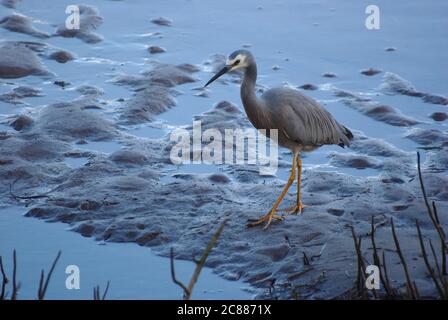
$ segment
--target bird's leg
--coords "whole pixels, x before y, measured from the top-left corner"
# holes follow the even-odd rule
[[[301,181],[302,167],[302,163],[299,153],[297,156],[297,166],[298,174],[297,193],[297,200],[296,211],[295,209],[294,213],[302,213],[302,210],[308,206],[302,204],[301,197]]]
[[[298,178],[297,187],[297,205],[287,209],[280,209],[276,211],[286,212],[290,212],[295,214],[298,213],[302,213],[302,210],[307,206],[302,203],[301,198],[301,180],[302,166],[302,162],[299,154],[297,154],[297,158],[296,162],[297,166],[297,174]]]
[[[278,211],[277,209],[279,205],[295,179],[296,163],[296,155],[294,155],[293,160],[292,166],[291,173],[285,186],[280,195],[269,212],[269,213],[254,222],[248,223],[247,226],[250,227],[256,226],[264,222],[267,222],[264,228],[265,230],[271,223],[273,218],[274,219],[282,220],[283,218],[284,217],[274,214]]]

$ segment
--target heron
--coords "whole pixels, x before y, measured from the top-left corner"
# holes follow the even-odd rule
[[[349,146],[353,135],[349,129],[341,124],[323,107],[313,99],[292,88],[286,87],[277,87],[269,89],[260,96],[257,96],[255,91],[257,76],[257,65],[254,57],[249,50],[237,50],[229,55],[223,68],[219,71],[205,84],[204,88],[226,73],[240,69],[244,72],[240,90],[241,99],[248,118],[254,127],[262,133],[268,132],[273,129],[277,129],[277,144],[288,149],[292,152],[292,165],[290,174],[285,186],[269,212],[257,220],[248,223],[248,227],[256,226],[265,223],[264,229],[268,228],[273,220],[281,220],[285,217],[277,213],[282,212],[294,214],[301,214],[306,206],[302,203],[301,190],[302,162],[300,156],[301,152],[310,152],[324,145],[338,145],[342,147]],[[284,209],[278,208],[296,178],[297,171],[297,192],[296,203],[292,208]]]

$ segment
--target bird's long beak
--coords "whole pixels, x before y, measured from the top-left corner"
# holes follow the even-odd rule
[[[230,70],[230,66],[225,65],[219,72],[218,72],[205,84],[204,88],[208,86],[211,83],[226,73]]]

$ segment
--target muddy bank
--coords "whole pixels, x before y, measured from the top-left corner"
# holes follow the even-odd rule
[[[259,93],[284,81],[294,87],[299,87],[318,100],[355,133],[351,149],[325,147],[303,156],[303,202],[309,206],[301,216],[289,216],[266,231],[246,228],[246,221],[265,214],[281,191],[290,168],[290,153],[280,151],[278,173],[262,177],[256,165],[172,165],[170,133],[180,127],[191,133],[193,120],[200,120],[204,129],[215,128],[219,130],[251,127],[239,100],[240,73],[230,74],[205,91],[201,86],[225,62],[225,53],[234,49],[234,41],[225,40],[222,48],[213,48],[203,39],[215,39],[205,31],[214,29],[214,35],[236,30],[216,23],[214,12],[209,13],[214,26],[197,25],[198,21],[186,21],[175,12],[160,10],[153,17],[141,3],[129,4],[132,19],[114,19],[116,12],[123,12],[124,1],[92,2],[95,6],[82,6],[82,29],[76,32],[64,29],[64,15],[53,15],[45,10],[47,24],[39,25],[30,20],[38,19],[40,10],[28,2],[3,1],[19,11],[15,17],[11,11],[3,16],[1,32],[7,40],[0,45],[0,201],[5,204],[20,203],[28,206],[28,217],[64,222],[81,235],[108,242],[135,242],[166,257],[173,246],[178,258],[189,260],[200,253],[221,221],[228,217],[229,222],[206,264],[227,280],[245,280],[258,289],[259,298],[269,298],[268,291],[281,298],[330,298],[339,296],[354,284],[356,273],[356,260],[349,226],[354,226],[359,235],[369,233],[371,216],[379,226],[377,235],[379,246],[387,252],[391,274],[400,286],[404,279],[391,241],[389,218],[395,218],[397,233],[423,295],[434,296],[435,292],[423,268],[414,227],[415,218],[421,220],[425,237],[432,238],[431,225],[426,215],[416,174],[415,150],[422,151],[425,183],[429,197],[438,203],[440,213],[448,207],[447,155],[448,141],[445,122],[429,120],[428,115],[444,111],[444,95],[424,92],[442,92],[440,83],[429,83],[430,89],[418,90],[397,71],[400,65],[393,56],[407,51],[404,47],[387,54],[382,43],[378,50],[389,57],[369,56],[373,61],[358,61],[359,51],[346,58],[347,50],[340,54],[351,66],[323,54],[338,55],[333,42],[320,41],[316,47],[299,48],[287,46],[282,52],[275,36],[269,46],[236,23],[237,30],[254,43],[253,49],[259,62]],[[270,10],[259,10],[244,7],[251,14],[248,23],[258,22]],[[292,205],[296,198],[293,187],[282,207]],[[150,47],[167,49],[164,54],[148,54]],[[298,28],[301,38],[317,31]],[[405,78],[422,81],[411,72]],[[304,27],[309,20],[308,14],[301,19]],[[133,135],[136,126],[145,134]],[[441,222],[445,227],[448,222],[441,214]],[[181,3],[178,12],[188,12]],[[310,265],[304,262],[304,254],[310,258]],[[157,8],[165,8],[163,3],[154,3]],[[158,14],[171,17],[157,20]],[[239,8],[243,3],[235,3],[232,9]],[[370,250],[366,243],[364,250],[367,256]]]
[[[74,102],[48,106],[26,131],[18,132],[0,141],[0,147],[8,156],[1,159],[0,173],[3,183],[3,201],[8,201],[8,185],[13,182],[13,192],[22,196],[40,193],[44,190],[44,184],[53,191],[44,199],[32,202],[27,216],[53,221],[62,221],[70,224],[73,230],[97,240],[116,242],[132,242],[151,247],[161,255],[168,255],[169,247],[174,247],[178,258],[187,259],[199,254],[221,220],[228,218],[229,222],[207,263],[226,279],[241,279],[261,288],[268,288],[273,281],[280,288],[287,286],[304,286],[300,293],[300,298],[329,298],[342,293],[353,281],[355,260],[349,225],[355,226],[359,233],[367,232],[372,214],[379,221],[383,221],[382,228],[388,229],[388,218],[395,217],[401,239],[415,240],[415,231],[407,227],[416,218],[421,219],[423,228],[429,228],[430,222],[422,214],[424,207],[416,175],[414,154],[409,154],[381,141],[362,136],[354,141],[354,153],[337,153],[331,155],[331,161],[335,166],[358,168],[382,168],[382,174],[377,177],[355,177],[340,173],[306,169],[303,175],[303,201],[310,206],[302,215],[289,217],[265,231],[258,228],[250,229],[246,227],[247,220],[265,213],[283,187],[283,182],[277,179],[264,183],[262,177],[248,165],[239,168],[225,167],[222,173],[206,174],[169,174],[174,167],[169,159],[170,142],[168,138],[156,140],[142,140],[127,136],[97,116],[85,119],[90,111],[82,111],[82,104]],[[73,170],[64,163],[64,154],[75,152],[77,146],[69,143],[81,139],[117,139],[126,140],[126,147],[109,155],[92,152],[84,166]],[[221,103],[200,117],[208,127],[218,127],[227,124],[247,125],[244,114],[229,103]],[[425,178],[429,196],[439,201],[440,211],[446,210],[447,176],[426,173]],[[409,255],[415,255],[415,264],[421,264],[416,247],[409,245]],[[303,252],[309,256],[316,256],[310,267],[303,264]],[[295,196],[293,192],[286,196],[285,205],[294,203]],[[385,246],[390,246],[384,230],[385,238],[380,237]],[[431,157],[427,160],[428,167],[436,161]],[[413,274],[426,282],[422,268],[421,275]],[[310,285],[319,280],[318,288]],[[82,115],[82,127],[78,119]],[[289,297],[284,291],[281,296]],[[250,175],[251,179],[241,178]]]

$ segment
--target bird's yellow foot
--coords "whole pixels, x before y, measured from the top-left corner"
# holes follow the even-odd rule
[[[262,224],[263,222],[267,222],[263,229],[267,229],[271,223],[273,219],[279,220],[283,220],[284,218],[285,217],[275,214],[276,211],[272,211],[267,214],[259,219],[254,221],[255,222],[249,222],[247,225],[247,227],[253,227]]]
[[[285,209],[277,209],[278,212],[286,212],[292,214],[301,214],[303,212],[304,208],[308,207],[308,205],[305,205],[301,203],[299,203],[299,204],[289,208]]]

